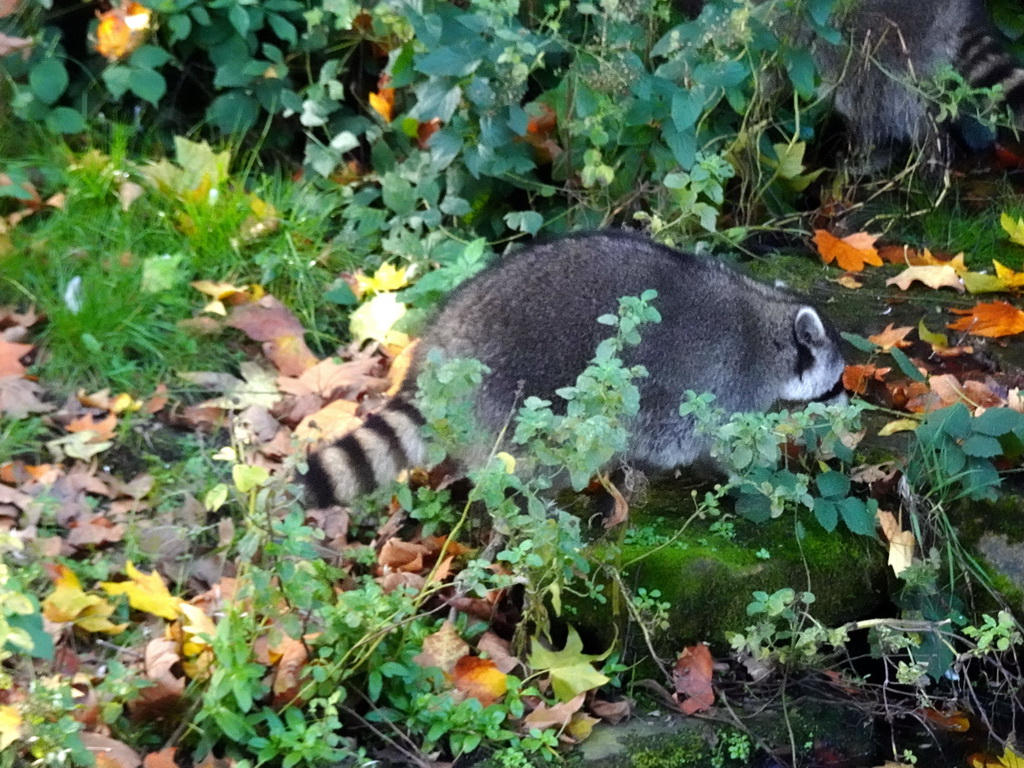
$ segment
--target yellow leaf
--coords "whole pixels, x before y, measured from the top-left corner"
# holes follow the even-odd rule
[[[919,338],[923,341],[930,344],[934,347],[944,348],[948,347],[948,340],[945,335],[937,332],[932,332],[926,327],[922,317],[917,329]]]
[[[1024,273],[1016,272],[993,259],[993,263],[997,277],[1003,284],[1007,288],[1019,288],[1024,287]]]
[[[920,421],[909,418],[904,418],[891,421],[884,425],[879,431],[879,436],[888,436],[899,432],[914,431],[920,426]]]
[[[943,287],[950,287],[962,293],[964,289],[963,282],[954,268],[948,264],[930,266],[918,266],[908,267],[898,275],[886,281],[886,285],[896,285],[902,290],[906,291],[914,281],[920,281],[930,288],[937,289]]]
[[[85,593],[74,573],[65,566],[59,566],[54,592],[43,601],[42,610],[44,618],[57,623],[73,623],[76,627],[89,632],[101,632],[109,634],[118,634],[126,628],[127,624],[116,625],[110,622],[108,618],[114,611],[114,606],[97,595]]]
[[[215,299],[221,300],[234,294],[244,292],[245,289],[226,282],[218,282],[207,280],[201,280],[190,283],[193,288]]]
[[[974,294],[998,292],[1005,291],[1007,287],[1006,283],[997,275],[992,275],[976,272],[965,272],[960,274],[964,286],[969,293]]]
[[[1005,746],[1003,755],[999,757],[1000,763],[1007,768],[1024,768],[1024,757],[1018,755],[1009,745]]]
[[[505,473],[510,475],[514,473],[516,464],[515,458],[506,452],[502,451],[497,453],[495,456],[503,465]]]
[[[398,301],[394,293],[379,293],[369,301],[363,304],[350,315],[350,331],[354,339],[360,344],[369,339],[373,339],[387,343],[393,332],[392,327],[406,313],[406,306]]]
[[[22,718],[17,708],[10,705],[2,705],[0,708],[0,752],[4,751],[21,736],[21,732]]]
[[[130,607],[170,620],[178,619],[181,599],[171,595],[158,572],[154,571],[149,574],[142,573],[129,561],[126,566],[126,572],[131,580],[126,582],[103,582],[100,586],[110,595],[124,594],[128,596]]]
[[[391,88],[381,88],[379,92],[371,92],[368,97],[370,106],[373,110],[377,112],[384,121],[390,123],[393,118],[395,91]]]
[[[354,278],[362,293],[370,291],[377,293],[397,290],[408,285],[407,268],[404,267],[400,269],[389,263],[384,263],[377,270],[373,276],[369,277],[361,272],[355,273]]]
[[[1024,245],[1024,219],[1019,218],[1015,220],[1004,212],[1000,217],[1000,225],[1007,233],[1011,242],[1020,245]]]
[[[213,653],[208,638],[212,639],[216,631],[216,626],[213,620],[200,608],[188,603],[180,603],[179,610],[183,617],[182,628],[185,636],[181,648],[182,655],[188,659],[193,659],[203,654]],[[189,673],[190,678],[197,676]],[[200,667],[206,665],[201,663]]]

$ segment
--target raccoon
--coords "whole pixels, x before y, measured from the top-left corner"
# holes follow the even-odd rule
[[[949,64],[973,87],[1001,86],[1004,102],[1013,114],[1016,127],[1024,129],[1024,67],[1011,56],[987,14],[983,0],[854,0],[839,3],[833,22],[842,33],[842,43],[832,44],[820,39],[814,43],[816,62],[826,91],[830,91],[836,110],[849,126],[854,151],[874,167],[886,166],[896,153],[911,146],[922,150],[926,157],[945,163],[950,158],[947,131],[937,129],[935,105],[922,93],[920,84],[934,78]],[[985,140],[964,133],[963,138],[977,150]]]
[[[660,245],[643,236],[621,231],[598,231],[533,245],[500,261],[457,289],[422,337],[401,392],[359,428],[310,456],[305,482],[312,502],[319,506],[346,502],[394,478],[400,470],[423,460],[424,448],[418,428],[424,422],[415,406],[415,377],[430,349],[439,349],[446,358],[475,358],[490,368],[476,394],[475,414],[484,432],[481,444],[487,451],[525,393],[558,402],[556,389],[573,383],[609,332],[596,318],[617,309],[619,297],[656,289],[661,322],[643,327],[641,344],[622,353],[625,364],[643,364],[650,375],[639,380],[640,410],[629,425],[632,440],[621,460],[645,469],[663,470],[690,464],[707,454],[707,441],[695,435],[692,422],[677,413],[683,391],[712,392],[726,412],[765,410],[778,401],[845,401],[841,379],[844,363],[837,334],[816,310],[785,291],[763,285],[717,263]]]

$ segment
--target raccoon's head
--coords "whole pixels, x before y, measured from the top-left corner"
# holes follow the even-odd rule
[[[802,305],[796,312],[792,327],[792,342],[795,347],[791,376],[783,385],[781,399],[802,402],[821,401],[830,404],[845,404],[847,400],[842,381],[845,362],[841,353],[838,336],[833,328],[824,322],[815,309]]]

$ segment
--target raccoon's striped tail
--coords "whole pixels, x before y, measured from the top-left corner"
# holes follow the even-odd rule
[[[966,80],[974,87],[991,87],[1001,84],[1005,103],[1010,107],[1015,117],[1018,127],[1024,127],[1024,66],[1007,52],[1005,43],[1000,40],[987,25],[978,25],[978,27],[964,36],[959,50],[958,67]]]
[[[419,429],[425,422],[418,409],[404,397],[398,396],[388,402],[382,410],[369,416],[362,425],[333,443],[318,450],[309,457],[307,471],[303,478],[308,501],[316,507],[326,507],[335,504],[347,504],[357,497],[392,481],[404,470],[418,465],[425,460],[425,448]]]

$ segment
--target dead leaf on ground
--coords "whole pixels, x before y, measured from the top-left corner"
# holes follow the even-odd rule
[[[476,644],[478,651],[487,655],[499,670],[507,674],[512,672],[516,667],[520,666],[519,660],[511,654],[510,643],[489,630],[480,637]]]
[[[466,655],[459,659],[455,664],[452,675],[455,688],[470,697],[475,698],[485,707],[490,705],[503,696],[507,691],[507,675],[500,671],[492,660]]]
[[[892,567],[896,576],[898,576],[913,563],[915,540],[913,533],[908,530],[903,530],[901,524],[891,512],[879,509],[876,513],[876,517],[882,530],[883,535],[889,544],[888,565]]]
[[[905,409],[913,413],[929,412],[949,406],[962,401],[973,410],[977,407],[992,407],[1002,405],[1004,400],[988,383],[973,380],[961,381],[952,374],[943,374],[930,377],[927,383],[928,390],[910,398],[905,404]]]
[[[708,709],[714,705],[715,697],[712,685],[713,661],[708,647],[703,643],[683,649],[673,670],[673,681],[680,710],[688,716]]]
[[[581,708],[585,698],[585,693],[581,693],[568,701],[556,705],[550,706],[542,702],[531,712],[523,718],[524,725],[528,728],[536,728],[543,730],[554,728],[561,729],[568,725],[573,715]]]
[[[842,377],[843,386],[847,391],[863,395],[866,391],[870,380],[882,381],[892,369],[888,367],[880,368],[870,364],[846,365]]]
[[[242,304],[233,308],[226,322],[229,326],[239,329],[252,339],[263,343],[263,352],[284,375],[297,376],[317,364],[318,360],[307,347],[304,338],[305,329],[292,312],[274,296],[266,295],[254,303]]]
[[[150,753],[143,758],[143,768],[178,768],[175,758],[176,747],[167,747],[159,751]]]
[[[15,419],[21,419],[33,413],[46,413],[54,410],[54,406],[41,401],[39,397],[43,392],[43,388],[37,383],[23,378],[19,375],[0,376],[0,413]]]
[[[424,638],[422,651],[414,657],[414,661],[424,667],[436,667],[440,669],[447,675],[453,674],[457,662],[468,654],[470,649],[468,643],[460,637],[453,623],[446,620],[437,631]]]
[[[144,675],[150,685],[140,689],[138,696],[129,703],[129,710],[134,721],[148,723],[173,715],[181,708],[187,680],[175,674],[175,670],[182,660],[178,652],[178,644],[175,640],[159,637],[151,640],[146,644],[144,655]]]
[[[632,709],[632,702],[628,699],[622,699],[615,702],[611,702],[600,699],[595,699],[589,706],[590,711],[595,715],[613,725],[617,724],[630,716]]]
[[[9,376],[23,376],[26,370],[25,366],[19,361],[31,352],[34,347],[30,344],[24,344],[12,342],[0,339],[0,376],[4,377]]]
[[[900,348],[904,348],[910,346],[910,342],[905,340],[907,335],[915,329],[909,326],[896,328],[890,322],[882,332],[868,337],[868,340],[881,347],[881,351],[886,352],[895,347]]]
[[[381,548],[378,558],[379,565],[387,572],[388,570],[409,573],[420,573],[424,568],[424,555],[429,554],[430,550],[422,544],[411,542],[405,542],[395,538],[388,538]]]
[[[938,289],[944,287],[949,287],[963,294],[965,288],[961,276],[950,265],[938,265],[936,266],[918,266],[908,267],[898,275],[887,280],[886,285],[895,285],[904,291],[908,290],[914,281],[920,282],[933,289]]]
[[[822,260],[826,264],[831,264],[834,260],[840,268],[848,272],[861,272],[866,265],[881,266],[882,262],[877,251],[874,247],[877,236],[861,232],[853,234],[843,238],[838,238],[825,230],[815,230],[813,241],[817,247]]]
[[[123,742],[101,734],[92,732],[83,732],[78,735],[82,743],[94,756],[96,761],[96,768],[139,768],[142,764],[142,759],[133,749]]]
[[[953,313],[966,316],[948,325],[950,329],[963,331],[976,335],[994,338],[1018,334],[1024,332],[1024,312],[1004,300],[986,303],[981,303],[968,310],[952,309]]]

